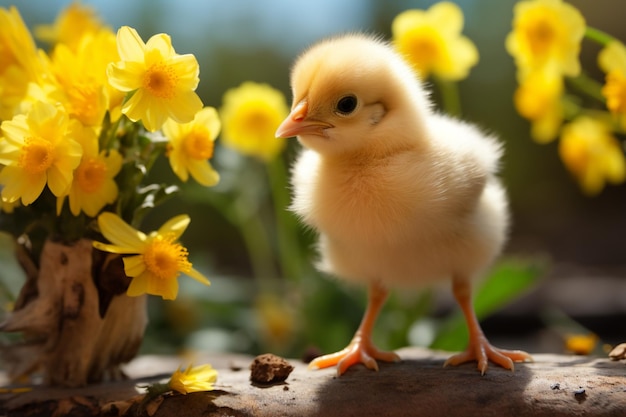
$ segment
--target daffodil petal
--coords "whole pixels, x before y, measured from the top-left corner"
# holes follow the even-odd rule
[[[211,284],[209,280],[202,274],[200,272],[193,268],[192,267],[189,271],[185,272],[186,275],[196,280],[201,283],[206,285],[210,285]]]
[[[171,64],[172,68],[179,76],[179,85],[182,90],[194,90],[197,88],[199,81],[198,74],[199,76],[199,66],[196,57],[192,54],[185,54],[183,55],[177,55],[171,58]]]
[[[191,220],[189,216],[185,214],[179,215],[172,218],[165,223],[158,229],[157,233],[161,235],[172,235],[176,241],[184,232],[188,226]]]
[[[159,279],[155,277],[150,276],[147,280],[147,293],[154,295],[160,295],[163,299],[168,300],[172,300],[176,299],[178,292],[179,285],[177,279]]]
[[[197,94],[193,91],[181,92],[176,98],[170,100],[168,104],[169,110],[169,117],[180,123],[187,123],[192,121],[195,114],[203,108],[203,103]]]
[[[427,12],[434,25],[435,25],[443,31],[451,35],[457,35],[461,32],[464,23],[463,14],[458,5],[446,1],[437,3],[430,7]]]
[[[157,50],[160,54],[161,58],[165,58],[166,59],[172,57],[175,53],[173,46],[172,48],[171,38],[169,35],[161,33],[154,35],[147,41],[145,49],[148,51]]]
[[[195,180],[200,184],[204,186],[212,186],[216,185],[219,181],[220,177],[218,173],[214,170],[208,161],[197,160],[193,160],[188,163],[187,167],[190,173]]]
[[[130,283],[126,293],[127,295],[132,297],[135,296],[139,296],[148,293],[148,285],[149,281],[148,276],[148,272],[140,275],[133,278]]]
[[[135,254],[139,251],[134,247],[123,247],[115,245],[103,243],[96,241],[91,242],[95,248],[105,252],[120,254]]]
[[[170,165],[174,173],[178,176],[181,181],[186,182],[189,177],[189,173],[187,167],[186,158],[184,158],[183,153],[179,150],[174,150],[169,154],[169,159]]]
[[[181,137],[187,126],[183,124],[178,123],[171,119],[167,119],[164,123],[162,127],[162,131],[165,136],[171,141],[175,140]]]
[[[218,373],[210,364],[194,367],[190,366],[183,372],[181,372],[181,366],[172,376],[168,384],[171,389],[184,394],[195,392],[213,390],[213,384],[217,381]]]
[[[30,135],[26,121],[26,115],[19,115],[10,120],[4,121],[1,126],[1,129],[4,135],[4,139],[5,139],[10,143],[16,146],[20,146],[24,141],[24,139]]]
[[[98,223],[100,230],[104,237],[117,246],[124,248],[134,248],[135,253],[141,253],[147,236],[143,233],[133,228],[116,215],[110,212],[104,212],[98,216]]]
[[[146,110],[147,105],[146,103],[147,99],[145,97],[146,93],[141,89],[139,89],[123,104],[122,109],[122,113],[126,115],[131,121],[135,122],[142,119]],[[144,123],[145,126],[145,120]]]
[[[53,165],[48,171],[48,186],[50,190],[55,196],[59,197],[67,194],[73,178],[72,171],[59,169],[57,166]]]
[[[117,40],[118,50],[120,57],[123,61],[137,61],[135,62],[143,61],[144,51],[146,46],[141,38],[135,29],[127,26],[122,26],[117,33]]]
[[[2,146],[7,144],[0,143],[0,165],[8,166],[12,165],[16,165],[16,161],[18,160],[20,151],[17,149],[8,149],[13,147],[6,146]]]
[[[145,67],[143,63],[122,61],[117,63],[112,63],[108,66],[106,71],[109,83],[113,87],[123,92],[127,92],[135,90],[142,86],[142,75],[145,70]]]
[[[626,74],[626,47],[620,41],[612,41],[598,53],[598,63],[602,70],[607,73],[616,70]]]
[[[123,261],[124,263],[124,268],[125,272],[128,277],[136,277],[142,275],[146,270],[146,266],[143,259],[143,255],[138,255],[132,256],[125,257]]]
[[[3,200],[12,201],[17,201],[20,197],[23,205],[29,205],[37,199],[45,187],[46,179],[46,175],[36,175],[32,176],[25,175],[18,167],[6,166],[0,172],[0,184],[3,184],[2,195]]]
[[[216,109],[212,107],[205,107],[197,113],[194,119],[194,122],[203,125],[207,127],[210,133],[210,136],[213,141],[216,138],[220,131],[221,127],[221,123]]]

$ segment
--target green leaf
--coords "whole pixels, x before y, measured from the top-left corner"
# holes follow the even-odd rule
[[[474,310],[478,319],[481,320],[498,310],[531,288],[547,268],[545,262],[539,261],[524,261],[516,259],[508,259],[500,262],[478,290],[474,299]],[[464,349],[467,344],[468,332],[462,312],[458,311],[442,324],[435,340],[430,348],[452,351],[458,351]]]
[[[136,204],[134,204],[135,208],[133,215],[133,225],[139,225],[142,219],[149,211],[171,198],[179,192],[179,187],[175,185],[157,184],[153,184],[137,189],[136,194]]]

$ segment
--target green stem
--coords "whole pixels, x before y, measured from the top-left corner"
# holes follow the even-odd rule
[[[441,94],[442,106],[445,112],[453,116],[457,116],[458,117],[462,115],[460,97],[457,83],[452,81],[444,80],[438,77],[433,77],[433,81],[437,86]]]
[[[274,282],[278,275],[273,261],[274,257],[271,248],[269,236],[261,218],[256,209],[256,204],[250,203],[246,193],[238,192],[235,199],[229,198],[225,195],[220,193],[213,194],[209,193],[202,198],[208,198],[213,206],[219,211],[226,220],[236,228],[243,240],[252,270],[252,274],[259,283],[260,290],[272,290]]]
[[[293,280],[298,280],[302,275],[302,256],[299,245],[296,238],[298,234],[295,219],[287,210],[289,203],[289,193],[287,183],[287,171],[283,157],[279,156],[272,161],[266,164],[272,197],[276,222],[278,246],[278,257],[283,275],[287,278]]]
[[[600,30],[587,26],[584,36],[589,39],[603,46],[607,45],[611,42],[616,40],[614,37]]]
[[[144,159],[145,159],[145,165],[146,171],[148,174],[151,170],[154,164],[158,158],[158,156],[162,154],[165,155],[166,151],[166,145],[162,143],[155,144],[151,144],[149,147],[149,151]]]
[[[258,216],[247,216],[247,218],[240,218],[236,221],[249,255],[254,275],[258,280],[261,287],[266,287],[271,287],[270,283],[274,280],[277,275],[272,261],[273,257],[268,242],[269,240],[264,227]]]
[[[567,78],[567,81],[575,88],[593,98],[598,100],[603,103],[605,102],[605,98],[602,94],[602,85],[597,81],[591,78],[584,73],[582,73],[576,77]]]
[[[125,116],[121,114],[116,123],[110,124],[106,133],[108,133],[105,139],[104,143],[101,143],[100,150],[109,150],[117,137],[117,132],[122,120]]]

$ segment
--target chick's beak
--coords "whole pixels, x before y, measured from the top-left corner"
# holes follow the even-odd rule
[[[308,108],[308,102],[305,99],[296,105],[286,119],[281,124],[274,135],[278,138],[286,138],[306,134],[312,135],[325,136],[325,129],[333,127],[331,124],[321,121],[307,118]]]

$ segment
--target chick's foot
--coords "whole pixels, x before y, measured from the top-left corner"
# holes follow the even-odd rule
[[[388,362],[396,362],[400,361],[400,357],[394,352],[381,351],[374,346],[369,338],[364,338],[358,331],[349,345],[341,351],[316,358],[309,364],[309,368],[314,369],[321,369],[337,365],[337,376],[342,375],[350,366],[360,363],[364,364],[367,368],[378,371],[378,365],[377,360]]]
[[[491,345],[482,334],[470,340],[468,348],[463,352],[452,356],[445,361],[444,367],[450,365],[458,365],[466,362],[477,361],[477,367],[483,376],[488,367],[488,362],[491,361],[507,369],[514,371],[514,362],[532,361],[532,355],[520,350],[506,350],[497,348]]]
[[[532,361],[532,357],[527,353],[523,351],[517,350],[510,351],[496,348],[490,344],[484,334],[474,311],[470,294],[470,285],[468,280],[456,278],[453,282],[453,293],[462,311],[466,321],[469,333],[469,343],[466,351],[452,356],[443,365],[457,365],[471,361],[477,361],[477,366],[482,376],[487,371],[489,360],[507,369],[514,370],[514,366],[513,362]]]
[[[319,369],[337,365],[337,376],[341,375],[351,366],[358,363],[363,363],[367,368],[378,371],[377,360],[392,362],[396,362],[400,360],[399,356],[392,352],[379,351],[373,344],[371,338],[374,323],[388,295],[388,290],[378,282],[374,282],[370,284],[368,295],[368,305],[358,330],[349,345],[341,351],[331,354],[322,356],[314,360],[309,364],[309,368],[315,369]]]

